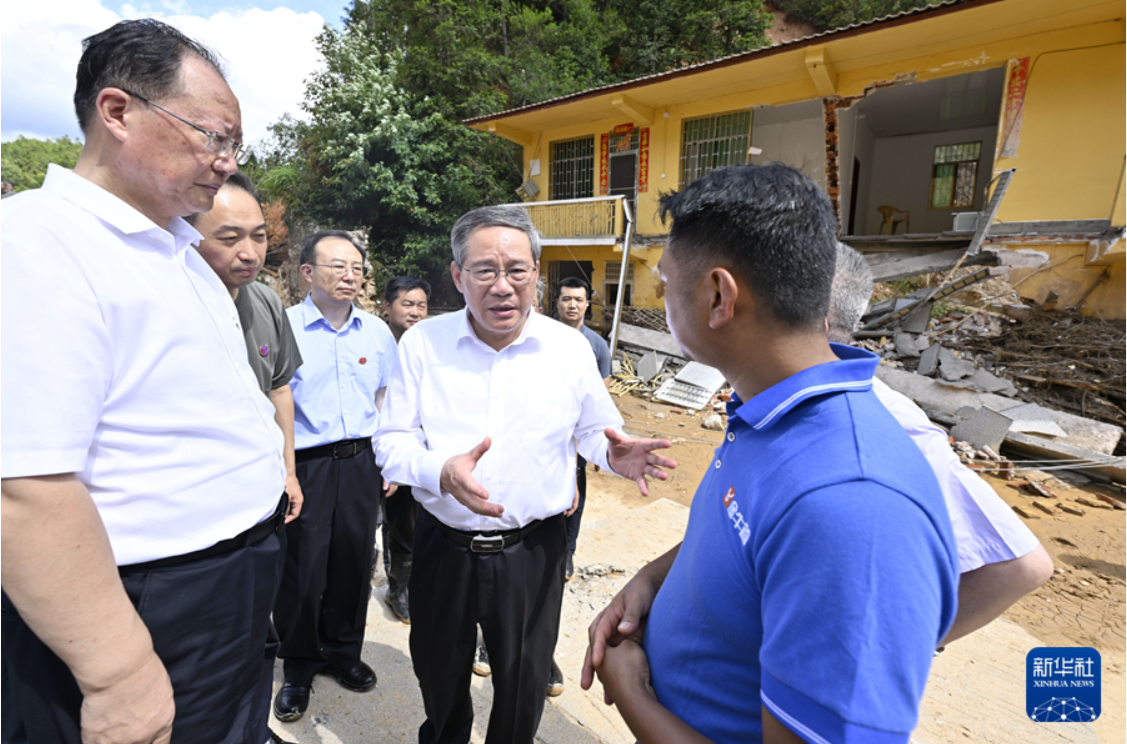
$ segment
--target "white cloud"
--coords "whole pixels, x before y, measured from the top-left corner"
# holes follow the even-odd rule
[[[80,136],[71,102],[82,39],[122,19],[149,16],[126,4],[119,14],[102,6],[97,0],[56,0],[37,2],[8,3],[0,33],[0,135],[6,142],[21,134],[34,137]],[[253,8],[246,10],[224,10],[205,17],[182,14],[157,15],[214,50],[227,61],[228,79],[241,104],[245,140],[254,141],[266,138],[266,127],[288,112],[297,116],[304,93],[304,81],[321,63],[314,41],[324,22],[317,12],[298,13],[285,7],[268,10]],[[168,3],[165,7],[183,7],[182,3]]]

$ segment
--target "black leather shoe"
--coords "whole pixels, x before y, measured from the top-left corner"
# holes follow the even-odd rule
[[[283,684],[274,701],[274,712],[279,721],[290,722],[299,720],[308,708],[311,686],[298,686],[287,682]]]
[[[546,692],[548,697],[555,697],[560,695],[564,690],[565,684],[563,674],[554,659],[552,661],[549,681]]]
[[[373,688],[377,682],[377,675],[365,662],[359,661],[346,668],[329,667],[326,672],[336,679],[341,686],[351,691],[358,692],[365,692]]]
[[[408,599],[405,587],[393,589],[390,583],[385,597],[385,601],[389,606],[401,622],[408,625],[411,623]]]
[[[566,558],[565,569],[565,581],[569,581],[573,578],[575,570],[574,567],[573,555],[569,553]]]

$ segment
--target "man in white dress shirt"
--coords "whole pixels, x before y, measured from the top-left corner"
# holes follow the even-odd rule
[[[878,378],[873,378],[873,389],[880,401],[901,425],[924,454],[938,479],[951,520],[958,548],[960,577],[957,615],[943,642],[948,643],[985,626],[1023,596],[1037,588],[1052,576],[1053,565],[1050,557],[1034,535],[985,481],[960,462],[950,445],[946,433],[930,422],[926,414],[907,397],[893,390]],[[839,241],[836,267],[827,322],[827,334],[832,342],[848,344],[871,298],[873,283],[871,270],[862,255]]]
[[[402,336],[376,440],[377,459],[389,481],[409,485],[420,506],[409,589],[412,662],[421,687],[427,719],[420,728],[420,742],[468,742],[474,718],[469,683],[478,623],[491,659],[494,697],[486,741],[492,744],[531,742],[539,724],[561,609],[566,538],[563,513],[573,504],[576,450],[604,469],[632,479],[646,495],[646,475],[662,479],[675,462],[652,452],[671,445],[667,440],[634,440],[615,430],[623,423],[594,365],[574,363],[590,355],[587,341],[573,330],[531,311],[539,270],[540,238],[523,207],[500,206],[477,209],[463,216],[452,229],[453,281],[466,300],[467,309],[419,322]]]
[[[285,515],[283,435],[249,365],[235,304],[215,273],[190,245],[201,236],[180,217],[207,211],[242,153],[240,108],[210,52],[160,21],[124,21],[86,40],[78,71],[74,105],[86,139],[74,172],[52,166],[43,187],[3,201],[2,343],[3,701],[4,741],[245,743],[283,554],[278,533]]]

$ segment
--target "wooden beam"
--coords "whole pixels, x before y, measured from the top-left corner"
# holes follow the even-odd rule
[[[646,126],[651,125],[655,119],[655,110],[623,94],[619,94],[611,99],[611,104],[634,122]]]
[[[490,122],[485,126],[488,132],[496,135],[525,147],[531,147],[533,144],[533,137],[531,133],[502,124],[494,122]]]
[[[837,95],[836,87],[837,73],[827,58],[825,46],[807,48],[805,55],[805,63],[809,74],[819,94],[823,97]]]

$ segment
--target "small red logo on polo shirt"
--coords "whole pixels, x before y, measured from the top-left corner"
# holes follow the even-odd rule
[[[724,496],[723,501],[725,508],[729,506],[735,497],[735,493],[734,486],[730,486]]]
[[[359,363],[362,365],[366,364],[367,360],[366,357],[362,357],[360,358],[359,359]]]

